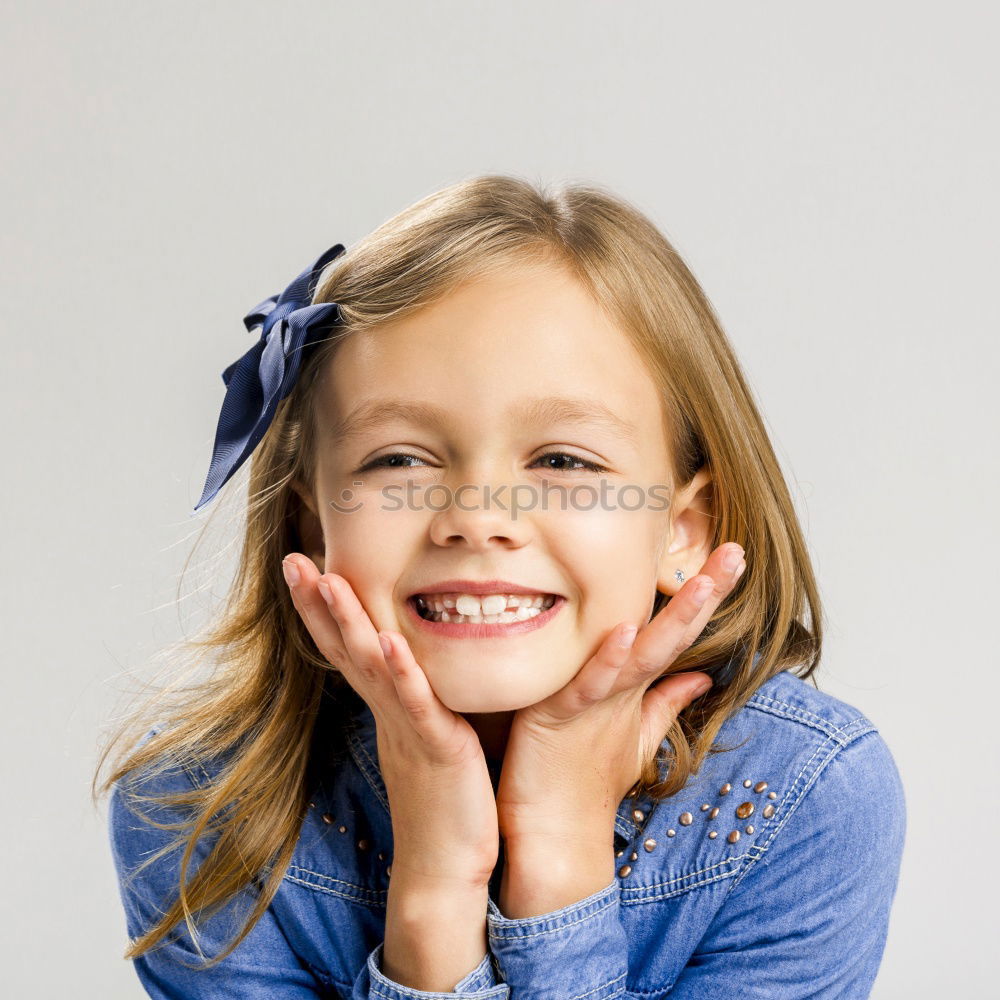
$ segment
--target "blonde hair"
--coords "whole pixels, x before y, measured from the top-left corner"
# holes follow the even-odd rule
[[[709,693],[687,708],[665,734],[666,750],[647,762],[632,792],[662,800],[680,791],[708,754],[724,751],[713,743],[722,724],[769,678],[787,668],[808,679],[820,662],[822,612],[809,556],[782,472],[739,364],[704,291],[671,244],[639,210],[599,186],[563,185],[552,192],[510,176],[479,176],[442,189],[400,212],[326,267],[312,301],[339,303],[345,322],[305,357],[294,391],[283,401],[250,463],[248,504],[237,571],[222,612],[200,638],[183,641],[173,652],[196,663],[213,659],[208,678],[186,689],[157,691],[109,740],[99,757],[92,788],[95,798],[123,778],[218,756],[228,760],[216,779],[182,794],[147,797],[129,789],[130,800],[188,807],[191,819],[157,826],[181,831],[175,841],[144,864],[184,844],[177,897],[157,923],[129,945],[127,959],[151,950],[182,919],[194,934],[194,914],[213,912],[251,882],[259,881],[260,894],[243,928],[209,966],[227,956],[249,932],[276,893],[293,854],[312,789],[324,767],[336,766],[361,699],[319,652],[293,606],[279,566],[285,553],[304,550],[296,529],[301,501],[291,484],[314,482],[314,416],[321,374],[342,338],[436,301],[460,282],[513,263],[555,258],[569,268],[634,342],[660,390],[675,486],[687,485],[703,465],[712,470],[713,548],[727,540],[741,543],[749,562],[740,583],[671,670],[705,669],[717,679]],[[220,836],[192,879],[186,876],[198,840],[210,831]],[[120,748],[111,772],[98,789],[100,771],[116,746]],[[158,719],[164,726],[153,740],[136,743]],[[656,594],[654,617],[670,598]]]

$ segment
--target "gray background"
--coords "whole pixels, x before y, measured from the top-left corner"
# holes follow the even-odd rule
[[[210,512],[190,516],[204,481],[223,389],[220,371],[252,344],[240,318],[335,241],[350,243],[414,200],[454,180],[488,171],[602,183],[643,208],[677,246],[709,293],[748,373],[790,482],[819,576],[830,624],[819,686],[871,715],[896,756],[907,791],[910,828],[877,999],[982,995],[995,988],[996,699],[998,658],[991,633],[998,561],[996,491],[998,73],[996,16],[985,5],[888,3],[807,4],[530,3],[101,3],[5,3],[0,71],[3,75],[3,391],[5,682],[2,734],[5,869],[0,946],[8,996],[138,999],[107,841],[104,808],[92,809],[87,789],[100,739],[152,669],[155,651],[197,623],[221,594],[232,552],[223,531],[179,580],[195,534]]]

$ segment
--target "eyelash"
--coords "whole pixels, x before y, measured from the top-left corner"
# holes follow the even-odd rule
[[[550,451],[536,458],[533,464],[555,456],[568,458],[584,467],[585,471],[602,472],[610,471],[605,467],[581,458],[571,454],[559,451]],[[415,459],[421,461],[417,456],[397,452],[380,456],[356,470],[357,474],[375,468],[410,468],[414,466],[404,466],[383,464],[389,459],[398,457]],[[579,470],[549,470],[553,471],[581,471]]]

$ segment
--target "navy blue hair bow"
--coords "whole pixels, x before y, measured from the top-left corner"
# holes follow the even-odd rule
[[[225,369],[222,376],[226,388],[206,484],[194,512],[210,501],[250,455],[263,437],[272,420],[279,402],[290,394],[295,384],[305,347],[323,338],[343,318],[337,303],[310,304],[320,272],[346,249],[343,244],[336,244],[321,255],[313,264],[294,279],[280,295],[271,295],[244,317],[244,324],[251,333],[260,328],[259,340],[240,358]]]

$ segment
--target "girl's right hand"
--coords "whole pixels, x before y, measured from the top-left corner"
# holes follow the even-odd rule
[[[399,632],[382,632],[391,641],[391,653],[384,655],[375,627],[347,580],[333,573],[319,574],[311,558],[291,553],[282,564],[296,568],[300,580],[290,587],[293,603],[323,656],[338,669],[371,710],[376,722],[379,765],[388,794],[393,831],[393,875],[430,887],[444,883],[486,887],[499,857],[498,818],[492,783],[479,737],[466,720],[440,702]],[[320,580],[330,589],[330,602],[323,595]]]

